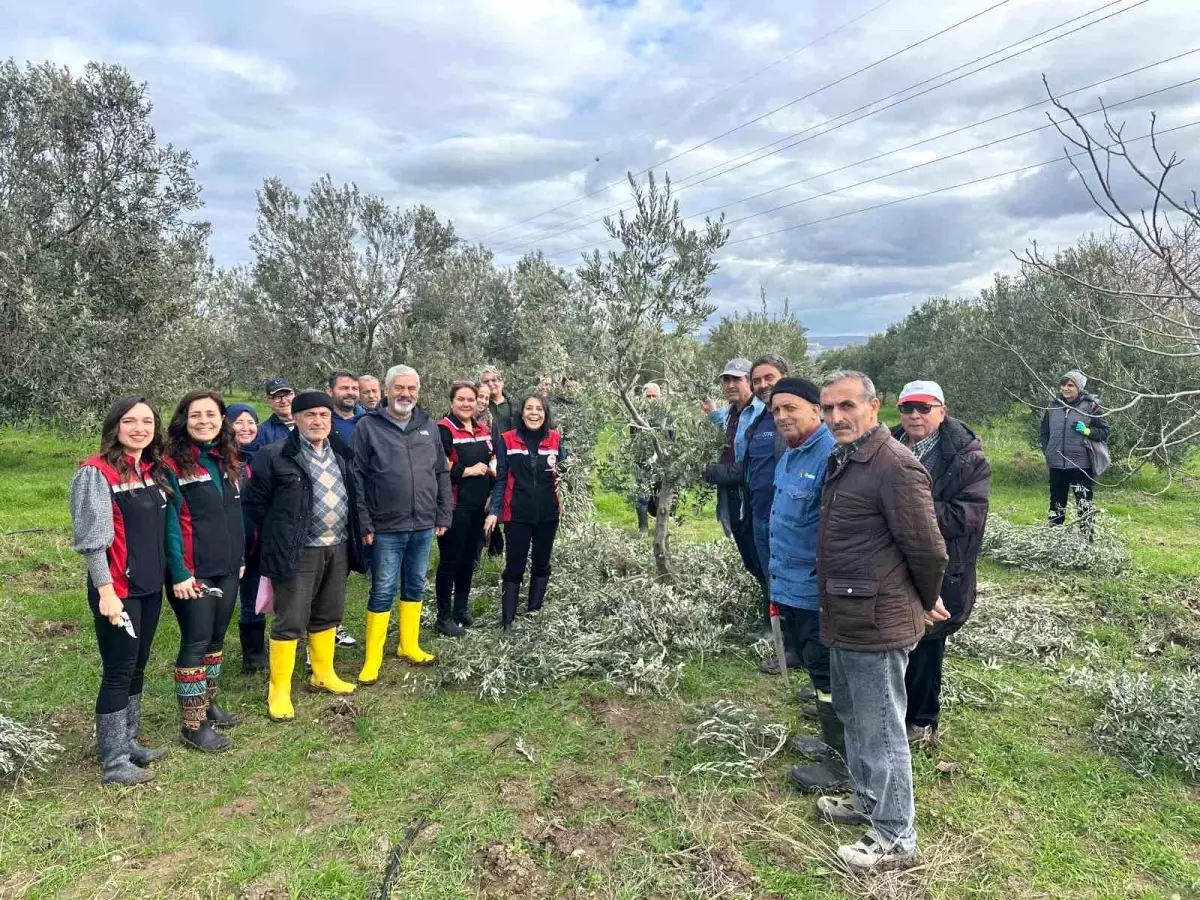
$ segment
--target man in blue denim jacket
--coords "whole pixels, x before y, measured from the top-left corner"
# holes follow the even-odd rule
[[[806,791],[832,790],[849,782],[843,759],[842,729],[832,705],[829,650],[820,641],[819,600],[820,593],[816,571],[821,498],[827,463],[836,441],[820,419],[820,390],[813,382],[800,378],[783,378],[775,384],[770,400],[776,428],[786,442],[786,449],[776,465],[774,481],[775,495],[770,514],[770,593],[783,619],[790,652],[809,674],[816,694],[817,715],[823,739],[801,737],[792,745],[798,752],[825,760],[814,766],[794,767],[788,775],[795,785]]]

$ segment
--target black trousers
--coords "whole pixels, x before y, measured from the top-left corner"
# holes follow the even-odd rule
[[[144,673],[160,618],[162,603],[161,591],[154,594],[126,597],[123,602],[137,638],[131,637],[123,626],[115,626],[99,612],[99,593],[89,578],[87,586],[88,603],[93,613],[95,630],[102,664],[101,679],[95,710],[98,716],[126,709],[129,697],[142,694]]]
[[[219,578],[197,579],[197,583],[203,583],[220,589],[223,593],[220,597],[210,596],[191,600],[175,598],[173,592],[168,599],[178,621],[180,630],[180,647],[176,662],[177,668],[190,668],[203,666],[205,654],[221,651],[234,608],[238,600],[239,580],[237,570]]]
[[[550,559],[559,522],[555,520],[534,525],[512,522],[504,526],[505,538],[506,565],[502,576],[504,581],[520,583],[524,576],[527,560],[532,549],[530,564],[531,577],[550,577]]]
[[[820,642],[820,628],[819,611],[796,608],[778,604],[787,646],[804,667],[818,692],[825,694],[831,693],[830,650]]]
[[[1090,512],[1094,494],[1094,479],[1089,471],[1076,468],[1066,469],[1051,469],[1049,471],[1050,499],[1049,520],[1052,526],[1064,525],[1066,508],[1070,494],[1074,494],[1077,512],[1084,519]]]
[[[320,633],[340,624],[343,618],[349,567],[348,550],[346,541],[332,547],[302,547],[296,575],[286,581],[273,582],[275,614],[270,635],[272,640],[279,641],[297,640],[306,633]]]
[[[765,594],[767,584],[764,565],[759,559],[754,536],[753,521],[747,504],[743,503],[743,497],[740,489],[722,489],[728,492],[729,523],[731,533],[747,571],[762,585]]]
[[[449,611],[452,597],[457,598],[456,609],[466,609],[474,573],[483,543],[483,525],[485,518],[485,509],[465,510],[460,508],[455,510],[451,526],[444,535],[438,537],[439,561],[435,579],[435,589],[440,615],[443,609]]]
[[[946,636],[923,638],[909,654],[905,680],[907,696],[907,706],[906,723],[920,727],[938,728],[940,713],[940,697],[943,673],[943,662],[946,644]]]

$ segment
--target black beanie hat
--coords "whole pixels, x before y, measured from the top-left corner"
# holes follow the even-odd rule
[[[820,388],[810,380],[799,377],[786,377],[777,381],[773,387],[771,395],[772,399],[779,394],[788,394],[796,396],[810,403],[820,405]]]
[[[324,407],[334,411],[334,401],[325,392],[316,390],[306,390],[296,395],[292,403],[292,414],[319,407]]]

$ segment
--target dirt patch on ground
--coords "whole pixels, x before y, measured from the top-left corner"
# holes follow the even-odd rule
[[[540,900],[554,895],[549,878],[525,851],[507,845],[502,842],[493,842],[477,853],[477,868],[480,873],[479,882],[479,896],[492,898],[524,898]]]
[[[51,620],[39,621],[35,619],[30,619],[25,622],[27,631],[39,638],[51,639],[75,635],[78,629],[78,625],[75,621],[63,620]]]
[[[334,785],[316,785],[310,788],[306,805],[307,829],[313,829],[337,823],[352,817],[349,792],[345,787]]]
[[[668,742],[676,739],[682,726],[682,719],[676,707],[630,697],[610,697],[591,695],[585,695],[581,698],[595,724],[607,727],[623,734],[634,741],[646,738],[658,738]]]
[[[236,896],[237,900],[289,900],[291,895],[286,889],[275,887],[247,886],[240,889]]]
[[[628,835],[613,821],[595,821],[576,826],[569,825],[557,818],[545,820],[538,817],[538,830],[528,833],[523,831],[522,836],[527,842],[539,844],[561,859],[567,860],[581,867],[605,866],[611,861],[618,847],[628,840]]]
[[[357,741],[356,719],[363,714],[364,710],[360,703],[349,697],[339,697],[331,702],[327,708],[320,713],[320,719],[326,726],[334,738],[340,741]]]
[[[228,819],[245,818],[257,818],[261,813],[261,806],[257,797],[250,795],[244,795],[235,798],[225,805],[222,810],[223,815]]]
[[[630,813],[636,810],[637,804],[628,791],[617,779],[606,773],[598,773],[581,770],[568,769],[553,776],[551,782],[554,798],[552,806],[556,810],[566,812],[581,810],[591,807],[602,807],[619,812]]]

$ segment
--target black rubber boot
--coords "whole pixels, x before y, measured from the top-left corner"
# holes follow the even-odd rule
[[[471,571],[467,573],[460,571],[455,581],[452,619],[465,628],[471,628],[474,624],[474,619],[470,612],[469,607],[470,592],[476,563],[472,565]]]
[[[435,630],[440,634],[451,637],[461,637],[464,631],[461,625],[454,621],[451,614],[452,600],[453,578],[438,577],[436,587],[436,600],[437,612]]]
[[[528,612],[535,613],[542,607],[548,586],[550,578],[547,574],[547,576],[532,576],[530,582],[528,601]]]
[[[265,640],[266,623],[263,621],[244,624],[239,624],[239,630],[242,652],[242,674],[251,674],[268,670]]]
[[[468,608],[466,599],[464,596],[461,605],[456,597],[453,620],[465,628],[470,628],[476,623]]]
[[[791,741],[791,749],[798,755],[813,758],[819,760],[824,760],[829,758],[831,752],[827,744],[819,737],[808,735],[798,735]]]
[[[235,716],[222,708],[219,704],[215,696],[209,698],[209,704],[206,713],[206,717],[207,721],[218,727],[226,728],[235,726],[238,722]]]
[[[126,713],[128,747],[131,761],[136,765],[144,767],[165,757],[168,752],[164,749],[151,749],[143,746],[137,740],[140,733],[141,703],[141,693],[129,697]]]
[[[797,698],[801,704],[810,704],[817,700],[817,690],[811,681],[810,681],[798,691]],[[790,658],[789,660],[789,668],[791,665]]]
[[[127,719],[127,709],[117,711],[96,716],[96,729],[98,753],[102,766],[102,781],[107,784],[132,785],[141,784],[152,780],[154,776],[151,772],[134,764],[130,756]]]
[[[504,581],[502,591],[502,626],[506,631],[511,629],[512,622],[515,619],[520,590],[520,582]]]
[[[844,761],[845,747],[843,727],[831,702],[818,701],[818,710],[822,741],[832,752],[824,762],[806,766],[793,766],[787,776],[795,788],[807,793],[831,793],[848,789],[850,785],[850,777]]]
[[[206,753],[216,753],[225,751],[231,746],[232,742],[230,738],[217,732],[212,721],[206,719],[197,729],[182,728],[180,733],[182,742],[187,745]]]

